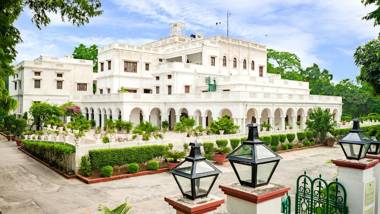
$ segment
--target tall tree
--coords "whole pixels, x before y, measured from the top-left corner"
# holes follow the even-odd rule
[[[380,25],[380,0],[361,0],[362,2],[365,6],[370,5],[375,5],[377,8],[373,11],[366,15],[363,19],[370,20],[374,19],[374,26]]]
[[[362,46],[358,47],[354,55],[356,65],[360,66],[360,74],[357,79],[368,84],[374,88],[373,89],[376,94],[380,94],[380,39],[375,39]]]
[[[75,25],[79,26],[89,22],[89,18],[100,15],[102,13],[100,0],[72,0],[68,1],[60,0],[3,0],[0,4],[0,84],[0,110],[1,108],[0,114],[6,114],[16,106],[16,102],[10,97],[5,83],[8,78],[13,72],[12,62],[15,60],[17,53],[15,46],[22,41],[19,30],[14,25],[14,23],[20,15],[24,7],[29,8],[33,14],[32,20],[39,29],[44,26],[47,26],[51,21],[48,15],[50,13],[60,14],[63,21],[68,21]]]
[[[96,45],[92,45],[88,47],[87,47],[83,44],[79,44],[79,46],[75,47],[73,54],[72,54],[74,58],[79,59],[93,60],[93,72],[97,72],[98,68],[98,48]]]
[[[277,51],[272,49],[268,49],[267,54],[268,72],[271,73],[279,74],[283,75],[287,72],[296,72],[296,73],[300,72],[301,68],[301,63],[299,57],[295,54],[289,52],[285,52]]]

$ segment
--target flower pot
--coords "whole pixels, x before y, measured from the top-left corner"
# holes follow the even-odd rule
[[[16,144],[19,148],[21,145],[21,139],[17,138],[15,140],[16,142]]]
[[[180,162],[168,162],[168,166],[169,170],[171,170],[176,167],[179,163]]]
[[[222,154],[216,153],[215,155],[214,153],[213,160],[214,160],[216,164],[223,165],[223,164],[226,160],[226,156],[227,156],[226,154]]]

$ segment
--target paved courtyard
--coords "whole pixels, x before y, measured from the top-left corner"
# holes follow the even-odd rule
[[[180,193],[170,173],[165,173],[89,185],[83,183],[75,179],[67,180],[24,154],[17,150],[15,143],[2,141],[0,145],[0,213],[52,213],[56,214],[71,213],[85,214],[90,213],[96,213],[100,204],[113,207],[126,199],[133,208],[134,213],[153,214],[166,214],[175,213],[163,200],[164,196],[168,196]],[[314,176],[321,174],[329,180],[336,176],[336,167],[328,160],[344,156],[339,147],[332,148],[320,147],[281,154],[283,159],[274,175],[272,182],[290,186],[294,194],[296,178],[305,171]],[[216,187],[221,183],[231,183],[237,181],[231,167],[227,166],[219,167],[223,172],[213,190],[212,194],[223,196],[221,191]],[[219,212],[223,212],[225,208],[221,207]]]

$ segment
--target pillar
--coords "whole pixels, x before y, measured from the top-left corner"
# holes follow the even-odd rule
[[[293,130],[297,130],[298,129],[297,126],[297,120],[296,116],[292,115],[294,116],[291,116],[291,125]]]
[[[148,113],[144,113],[146,114],[143,114],[143,122],[150,121],[149,118],[150,115]]]
[[[202,127],[205,128],[206,128],[206,127],[207,121],[206,123],[207,119],[207,116],[203,116],[202,119]]]
[[[331,160],[337,166],[338,174],[338,179],[341,184],[346,188],[347,196],[347,201],[348,209],[350,213],[361,214],[375,214],[375,201],[376,183],[374,175],[374,168],[379,162],[379,160],[373,159],[364,159],[359,161],[355,160]]]
[[[281,116],[280,119],[281,120],[280,125],[280,131],[285,131],[285,119],[286,117],[285,116]]]
[[[380,213],[380,163],[378,163],[374,168],[374,174],[376,182],[376,189],[375,194],[376,198],[375,207],[375,213]],[[380,154],[376,155],[367,154],[367,158],[374,159],[376,159],[380,161]]]
[[[211,212],[215,210],[219,207],[224,203],[224,199],[212,195],[206,196],[208,197],[192,200],[188,199],[181,196],[165,197],[165,201],[176,210],[176,214],[201,214]]]
[[[180,122],[180,118],[181,114],[178,112],[175,116],[175,120],[176,118],[175,123],[172,125],[176,125],[174,124],[176,123]]]
[[[258,116],[256,119],[256,123],[258,126],[258,130],[261,131],[261,117]]]
[[[271,128],[271,130],[274,130],[275,128],[274,117],[269,117],[269,121]]]
[[[230,214],[270,214],[281,213],[281,198],[291,189],[281,185],[271,183],[267,185],[260,187],[254,188],[245,186],[241,186],[238,182],[230,185],[220,185],[221,189],[227,197],[226,201],[227,211]]]
[[[306,116],[301,116],[300,125],[301,130],[304,130],[306,127]]]

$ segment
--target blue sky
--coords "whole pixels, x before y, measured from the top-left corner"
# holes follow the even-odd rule
[[[352,56],[356,47],[377,36],[379,29],[374,28],[372,21],[365,21],[360,18],[374,8],[366,8],[357,0],[235,0],[231,1],[215,0],[202,1],[192,0],[103,0],[102,5],[104,12],[102,16],[93,18],[89,24],[80,27],[76,27],[62,21],[59,16],[51,13],[52,23],[48,26],[39,31],[31,22],[32,13],[26,9],[15,25],[20,29],[24,42],[17,46],[18,53],[17,61],[36,58],[40,55],[47,55],[58,56],[71,55],[74,47],[81,43],[88,45],[95,44],[102,46],[114,42],[137,44],[151,41],[167,36],[169,31],[169,23],[182,22],[186,25],[186,34],[200,32],[207,36],[218,34],[225,35],[225,22],[227,9],[231,12],[230,23],[230,33],[232,37],[253,41],[274,49],[294,52],[300,57],[304,66],[308,66],[315,62],[333,73],[335,82],[347,78],[354,79],[358,73],[358,69],[355,65]],[[223,25],[215,26],[216,21],[221,21]]]

